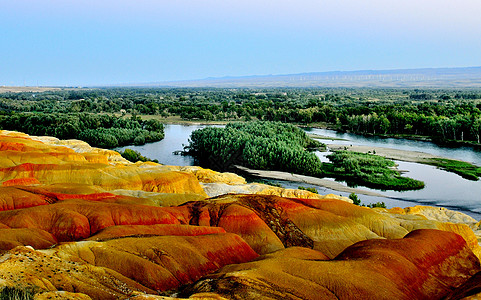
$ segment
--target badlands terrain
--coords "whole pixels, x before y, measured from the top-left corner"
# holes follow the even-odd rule
[[[416,206],[410,208],[372,209],[353,205],[349,199],[333,195],[318,195],[306,191],[285,189],[256,183],[247,184],[243,178],[231,173],[220,173],[197,167],[166,166],[153,163],[130,163],[114,151],[94,148],[81,141],[29,136],[18,132],[0,131],[0,286],[32,293],[36,299],[166,299],[174,298],[209,299],[475,299],[481,290],[480,248],[478,243],[479,223],[469,216],[441,208]]]

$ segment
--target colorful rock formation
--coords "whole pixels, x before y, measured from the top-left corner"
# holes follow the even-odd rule
[[[163,299],[182,290],[182,295],[195,299],[253,299],[261,298],[284,299],[441,299],[446,296],[456,300],[465,295],[474,295],[479,288],[479,275],[467,279],[481,271],[478,258],[481,252],[474,230],[480,226],[467,216],[447,210],[425,207],[386,209],[371,209],[350,204],[348,199],[334,195],[322,196],[306,191],[284,189],[260,184],[248,184],[238,175],[193,167],[165,166],[153,163],[129,163],[114,151],[94,148],[81,141],[64,141],[48,137],[32,137],[20,133],[0,131],[0,285],[29,290],[39,299]]]
[[[255,261],[237,265],[226,266],[218,272],[206,277],[184,291],[181,295],[186,296],[200,292],[214,292],[229,299],[414,299],[441,299],[446,296],[456,287],[463,283],[480,269],[479,260],[472,253],[462,238],[456,234],[435,230],[416,230],[402,239],[388,240],[373,240],[358,242],[345,250],[333,260],[329,260],[322,253],[304,248],[292,248],[266,255]]]

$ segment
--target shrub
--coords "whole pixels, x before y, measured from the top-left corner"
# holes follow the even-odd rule
[[[386,206],[384,202],[375,202],[377,203],[373,203],[366,205],[366,207],[373,208],[377,207],[380,208],[386,208]]]
[[[119,152],[123,158],[124,158],[132,162],[142,161],[143,162],[150,161],[158,163],[158,160],[154,159],[151,159],[147,157],[142,156],[140,152],[138,151],[127,148],[123,152],[121,151]]]
[[[353,204],[357,205],[361,205],[361,201],[358,197],[357,194],[353,193],[352,192],[349,196],[349,199],[353,200]]]
[[[316,188],[311,187],[307,187],[299,186],[298,189],[301,190],[305,190],[313,193],[318,194],[318,192]]]

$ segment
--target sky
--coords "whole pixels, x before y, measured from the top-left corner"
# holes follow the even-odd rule
[[[272,0],[51,0],[0,0],[0,86],[81,86],[148,83],[213,77],[303,73],[308,72],[397,69],[435,67],[458,67],[481,66],[481,1],[476,0]]]

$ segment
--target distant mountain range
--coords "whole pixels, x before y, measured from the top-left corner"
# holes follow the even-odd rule
[[[214,78],[210,78],[195,80],[177,81],[153,83],[142,85],[145,86],[180,87],[218,87],[225,88],[250,87],[343,87],[410,88],[481,88],[481,67],[465,67],[463,68],[432,68],[414,69],[380,70],[344,71],[322,72],[280,75],[270,75]]]

